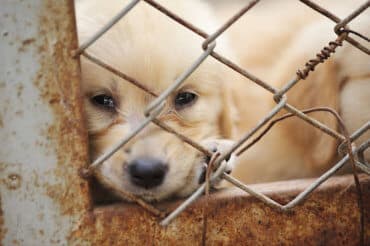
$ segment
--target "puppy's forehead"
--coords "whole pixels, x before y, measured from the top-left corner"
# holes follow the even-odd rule
[[[203,51],[201,48],[202,38],[180,25],[161,13],[145,4],[141,4],[136,7],[91,46],[88,51],[120,71],[148,86],[155,84],[155,88],[157,92],[163,91],[171,82],[188,68],[200,55]],[[98,17],[80,21],[88,23],[80,23],[81,28],[80,35],[82,41],[93,34],[94,27],[99,26],[102,18]],[[105,13],[103,10],[101,14]]]
[[[116,55],[121,57],[115,57],[111,56],[106,58],[110,64],[124,73],[140,82],[157,93],[159,93],[165,89],[179,76],[187,70],[201,53],[201,49],[195,46],[182,46],[173,40],[159,40],[156,38],[151,37],[146,39],[146,43],[139,39],[130,46],[130,49],[121,49],[121,52]]]

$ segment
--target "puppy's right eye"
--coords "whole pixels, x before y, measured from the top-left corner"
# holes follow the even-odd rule
[[[198,96],[194,93],[185,91],[186,92],[181,92],[177,94],[174,102],[175,104],[176,109],[178,110],[188,106],[191,106],[196,100]]]
[[[100,94],[91,98],[91,100],[95,105],[106,108],[107,109],[112,110],[116,107],[114,99],[110,96],[105,94]]]

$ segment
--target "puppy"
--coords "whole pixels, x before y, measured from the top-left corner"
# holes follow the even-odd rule
[[[244,78],[209,56],[180,88],[171,94],[158,118],[179,132],[213,151],[226,152],[233,143],[254,126],[275,104],[270,93]],[[279,1],[284,6],[278,18],[265,13],[276,13],[274,1],[258,5],[217,40],[217,49],[221,54],[255,74],[275,87],[280,88],[294,76],[296,70],[300,68],[330,41],[335,39],[332,29],[332,23],[306,11],[304,15],[289,13],[300,13],[291,1]],[[89,48],[88,52],[135,79],[157,94],[162,92],[202,54],[201,46],[203,39],[188,30],[144,2],[140,2],[120,21]],[[157,201],[176,196],[187,196],[204,181],[204,166],[207,156],[151,123],[133,139],[100,166],[98,172],[100,181],[114,191],[127,191],[148,201]],[[299,119],[289,119],[279,124],[258,143],[241,156],[233,174],[245,182],[259,182],[313,176],[317,175],[330,166],[338,157],[336,153],[337,141]],[[119,77],[103,69],[82,57],[81,61],[82,77],[82,87],[91,147],[91,156],[94,160],[121,139],[129,134],[145,119],[143,112],[154,97]],[[306,80],[299,83],[288,93],[288,102],[300,109],[318,106],[329,106],[340,111],[351,132],[369,120],[370,111],[369,58],[349,45],[341,46],[334,56],[316,69]],[[129,1],[94,1],[86,0],[77,2],[77,21],[80,43],[90,37]],[[159,2],[195,25],[210,33],[220,26],[212,15],[210,7],[203,2],[173,0]],[[325,113],[317,113],[311,115],[334,129],[338,128],[336,121]],[[224,8],[216,7],[219,19],[231,16]],[[367,33],[365,20],[355,26],[361,32]],[[277,27],[289,24],[288,28],[270,28],[272,22]],[[228,161],[229,171],[233,166],[235,158]]]
[[[144,2],[140,2],[127,15],[90,47],[87,51],[117,69],[134,78],[158,95],[167,88],[204,52],[201,47],[203,39],[176,23],[166,16]],[[99,167],[98,176],[101,182],[113,190],[124,190],[149,201],[156,201],[173,196],[186,196],[195,190],[204,180],[204,167],[207,157],[175,136],[161,129],[154,124],[150,124],[133,139]],[[213,59],[207,58],[182,86],[169,97],[158,119],[177,131],[213,151],[225,152],[232,144],[230,132],[231,128],[229,108],[223,73],[224,67]],[[82,88],[91,147],[91,158],[95,159],[109,149],[121,139],[128,135],[145,120],[144,111],[147,106],[155,97],[149,94],[82,57],[81,61],[82,79]],[[83,42],[90,37],[103,25],[130,1],[77,1],[77,20],[79,41]],[[191,17],[193,22],[210,32],[216,29],[213,18],[207,6],[197,1],[172,1],[164,1],[165,6],[177,12],[180,16]],[[233,160],[229,160],[230,168]]]

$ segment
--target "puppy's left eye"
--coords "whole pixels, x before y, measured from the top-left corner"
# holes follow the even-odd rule
[[[185,107],[190,106],[195,103],[196,100],[198,96],[194,93],[190,92],[181,92],[177,94],[174,102],[175,104],[175,108],[177,109],[181,109]]]
[[[100,94],[91,98],[92,102],[96,105],[110,110],[115,108],[115,102],[113,98],[113,97],[110,96],[105,94]]]

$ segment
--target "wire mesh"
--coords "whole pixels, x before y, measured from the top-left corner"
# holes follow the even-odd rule
[[[280,89],[274,87],[249,72],[215,51],[217,38],[240,18],[261,1],[257,0],[252,1],[247,4],[213,33],[209,34],[183,19],[160,4],[152,0],[142,0],[173,20],[205,39],[202,44],[203,52],[195,62],[164,91],[159,96],[134,78],[114,68],[90,54],[85,50],[92,44],[133,8],[140,1],[134,0],[124,7],[117,16],[113,17],[111,21],[77,49],[73,54],[76,58],[80,55],[138,87],[155,98],[147,107],[144,113],[145,119],[142,123],[120,142],[94,161],[89,167],[89,173],[95,173],[96,168],[103,162],[135,136],[151,122],[168,132],[174,134],[181,139],[206,155],[211,157],[215,155],[200,144],[195,142],[159,120],[157,117],[163,108],[164,103],[167,97],[182,84],[185,80],[207,57],[211,56],[226,66],[237,72],[271,93],[276,103],[275,107],[248,132],[237,141],[229,150],[215,158],[215,169],[209,180],[210,183],[219,178],[223,179],[253,196],[268,205],[283,211],[289,210],[302,202],[319,186],[339,170],[349,161],[355,166],[370,175],[370,167],[364,157],[364,151],[370,147],[370,140],[365,141],[359,148],[352,143],[370,129],[370,122],[366,123],[351,135],[349,135],[338,113],[329,108],[314,108],[306,110],[300,110],[288,103],[286,93],[298,83],[308,77],[320,63],[324,63],[346,41],[366,54],[370,54],[369,49],[352,38],[350,34],[356,35],[369,42],[367,37],[352,30],[347,26],[350,22],[365,11],[370,5],[370,1],[365,2],[345,18],[341,19],[326,9],[309,0],[299,0],[304,4],[336,23],[333,30],[337,34],[337,38],[321,49],[315,57],[307,62],[303,68],[298,70],[295,77]],[[278,122],[291,117],[297,117],[335,139],[341,141],[338,151],[346,155],[318,178],[300,194],[286,204],[280,204],[267,196],[249,187],[225,172],[225,166],[223,160],[232,153],[237,155],[241,154],[256,143]],[[187,199],[178,207],[164,218],[159,224],[166,226],[181,212],[205,192],[208,184],[204,183]],[[312,112],[322,111],[333,114],[341,128],[340,133],[308,115]],[[166,215],[152,206],[139,199],[134,199],[132,195],[126,194],[129,198],[156,215],[162,217]],[[354,175],[358,191],[359,206],[361,210],[361,192],[356,172],[354,167]],[[291,113],[274,120],[271,119],[283,109]],[[250,139],[262,129],[264,130],[247,145],[243,146],[246,141]],[[363,219],[362,217],[361,228],[363,238]]]

